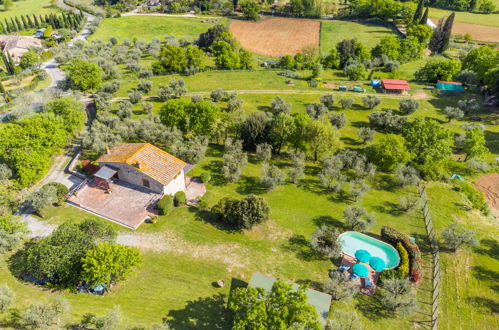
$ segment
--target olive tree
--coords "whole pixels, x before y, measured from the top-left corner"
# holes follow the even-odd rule
[[[7,311],[13,302],[15,297],[15,293],[6,285],[1,285],[0,288],[0,313]]]
[[[288,174],[290,179],[294,184],[298,184],[300,180],[301,179],[302,179],[304,175],[305,165],[305,156],[304,152],[296,151],[290,155],[290,158],[292,162],[292,167]]]
[[[413,113],[418,109],[420,105],[419,102],[413,99],[404,99],[400,101],[399,105],[399,109],[403,114],[408,115]]]
[[[363,97],[362,100],[364,106],[369,109],[373,109],[378,106],[381,102],[381,100],[377,97],[373,95],[367,95]]]
[[[270,189],[274,189],[277,186],[283,183],[284,179],[283,173],[282,172],[277,166],[268,164],[269,163],[266,163],[262,165],[262,175],[260,178],[260,184],[265,187]]]
[[[358,135],[361,140],[362,140],[363,144],[374,140],[375,135],[376,131],[368,127],[361,127],[358,132]]]
[[[329,279],[322,283],[322,291],[326,293],[331,295],[332,299],[337,301],[344,300],[351,298],[358,292],[358,288],[353,285],[349,285],[347,277],[342,273],[336,270],[332,270],[329,275]]]
[[[467,245],[472,247],[477,245],[478,241],[474,232],[456,223],[452,223],[447,227],[443,230],[441,235],[443,240],[443,244],[449,249],[454,252],[463,246]]]
[[[351,206],[344,210],[343,216],[346,221],[346,224],[353,230],[359,231],[360,230],[365,230],[369,228],[374,224],[375,220],[374,216],[361,207],[357,206]]]
[[[417,302],[416,297],[416,292],[412,287],[409,279],[402,278],[392,278],[383,280],[383,285],[376,294],[376,297],[379,302],[381,307],[391,313],[398,315],[406,316],[412,314],[415,310]]]
[[[340,243],[338,239],[340,233],[336,228],[323,226],[314,232],[311,238],[311,246],[314,251],[320,255],[324,257],[332,258],[336,258],[340,257],[342,252]]]

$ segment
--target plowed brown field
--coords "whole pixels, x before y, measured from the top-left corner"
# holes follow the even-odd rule
[[[320,22],[315,20],[284,18],[273,18],[255,22],[235,20],[230,23],[229,29],[240,42],[242,47],[255,53],[268,56],[293,55],[301,51],[304,46],[311,45],[319,47],[320,33]]]
[[[484,25],[464,23],[458,22],[454,22],[452,30],[452,34],[456,34],[463,35],[469,32],[472,36],[472,39],[476,41],[493,42],[499,42],[499,27],[488,26]],[[430,19],[436,24],[438,23],[438,19]]]

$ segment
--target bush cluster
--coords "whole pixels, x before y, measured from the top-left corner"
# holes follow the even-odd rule
[[[176,207],[181,206],[186,204],[186,195],[184,191],[179,191],[175,193],[174,198],[174,206]]]
[[[418,246],[410,240],[408,236],[400,232],[393,228],[387,226],[383,226],[381,230],[381,234],[382,238],[391,244],[396,247],[398,242],[400,242],[407,252],[409,256],[409,269],[411,280],[414,282],[418,282],[422,277],[422,264],[421,253]]]
[[[211,212],[229,225],[238,229],[251,229],[253,225],[261,223],[268,220],[270,208],[263,198],[254,195],[250,195],[240,200],[229,197],[222,198],[216,205],[212,207]]]
[[[165,195],[159,200],[157,204],[158,210],[160,215],[167,215],[173,210],[174,206],[174,201],[171,195]]]
[[[409,274],[409,258],[407,250],[404,247],[401,242],[396,243],[396,248],[399,253],[400,257],[400,263],[398,267],[397,266],[397,270],[400,274],[402,278],[406,278]]]

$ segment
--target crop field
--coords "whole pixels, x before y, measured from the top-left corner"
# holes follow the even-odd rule
[[[495,42],[499,43],[499,27],[489,26],[476,24],[472,24],[459,22],[454,22],[452,32],[454,34],[465,35],[463,34],[469,33],[472,35],[472,39],[478,41]]]
[[[331,48],[335,47],[337,43],[345,39],[351,39],[355,38],[363,43],[368,47],[373,47],[378,43],[379,39],[390,34],[397,35],[397,33],[394,29],[387,26],[372,23],[330,20],[328,21],[322,21],[321,32],[321,52],[328,52]]]
[[[3,20],[3,19],[21,15],[28,15],[37,14],[35,15],[54,13],[60,10],[54,5],[52,0],[19,0],[13,2],[12,8],[6,11],[3,7],[3,3],[0,7],[0,19]]]
[[[202,19],[195,18],[166,17],[141,15],[142,16],[129,16],[117,18],[107,18],[103,20],[98,29],[91,37],[91,39],[97,39],[106,40],[113,36],[120,40],[127,38],[131,39],[135,38],[149,41],[154,38],[162,39],[168,35],[174,35],[177,39],[184,39],[190,41],[194,41],[199,35],[216,23],[201,23]],[[219,24],[226,24],[225,18],[219,18]]]
[[[258,54],[270,56],[293,55],[301,51],[303,47],[311,45],[319,47],[320,31],[320,22],[316,20],[297,19],[287,18],[272,18],[263,20],[259,22],[254,22],[235,20],[230,23],[229,29],[240,42],[242,47]]]

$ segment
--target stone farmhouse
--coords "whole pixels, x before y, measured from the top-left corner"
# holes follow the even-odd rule
[[[4,53],[9,53],[15,62],[17,63],[21,60],[22,56],[32,48],[38,48],[42,47],[42,42],[38,39],[30,36],[8,35],[0,35],[0,47]]]
[[[178,191],[185,191],[186,187],[186,179],[185,174],[191,166],[185,162],[162,150],[148,143],[125,143],[118,144],[97,159],[100,169],[94,176],[104,182],[114,178],[137,186],[146,188],[156,193],[168,195],[173,195]]]

